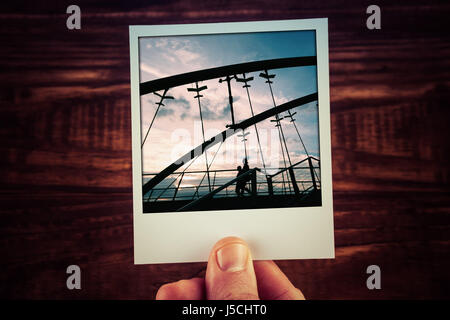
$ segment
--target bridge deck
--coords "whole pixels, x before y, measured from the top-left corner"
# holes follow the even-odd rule
[[[317,206],[321,206],[322,203],[320,189],[302,197],[291,195],[258,196],[254,197],[247,195],[243,197],[233,197],[215,198],[208,200],[206,200],[197,206],[186,211],[226,210],[241,209],[283,208],[290,207]],[[191,202],[190,200],[181,200],[177,201],[169,201],[147,202],[143,202],[143,212],[146,213],[169,212],[173,212]]]

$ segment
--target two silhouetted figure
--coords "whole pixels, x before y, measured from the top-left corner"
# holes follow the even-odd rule
[[[244,191],[246,191],[250,194],[250,191],[246,186],[247,183],[251,178],[249,174],[247,177],[236,182],[236,192],[239,197],[244,195]],[[243,167],[239,166],[237,168],[238,174],[237,172],[237,177],[249,171],[249,167],[247,159],[248,158],[244,158],[243,163],[244,163]]]

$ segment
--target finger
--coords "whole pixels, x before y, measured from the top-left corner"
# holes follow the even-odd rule
[[[181,280],[176,282],[165,284],[160,287],[156,295],[156,300],[205,300],[204,278],[193,278],[188,280]]]
[[[260,298],[266,300],[304,300],[305,298],[302,292],[294,286],[286,276],[273,261],[255,261],[254,265],[258,286],[258,290]]]
[[[206,294],[208,300],[258,300],[257,284],[250,251],[247,244],[242,239],[235,237],[228,237],[221,240],[215,244],[210,254],[207,267],[205,280]]]

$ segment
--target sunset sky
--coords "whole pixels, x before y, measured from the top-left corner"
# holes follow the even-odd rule
[[[139,39],[140,61],[140,83],[177,74],[226,65],[270,59],[316,55],[314,31],[296,31],[294,32],[280,32],[164,37],[147,37]],[[194,93],[186,90],[196,84],[190,84],[169,89],[168,95],[173,96],[175,100],[166,100],[160,109],[143,148],[143,173],[157,173],[185,153],[203,142],[198,103]],[[225,125],[232,123],[226,81],[220,85],[217,78],[199,83],[199,86],[207,85],[208,89],[202,92],[201,103],[205,129],[205,138],[208,139],[225,129]],[[275,75],[272,86],[276,105],[313,93],[317,91],[316,66],[268,70]],[[294,109],[297,126],[310,154],[319,157],[317,106],[314,102]],[[241,164],[244,157],[244,144],[238,136],[234,135],[223,144],[215,157],[219,145],[207,150],[209,163],[214,159],[211,169],[234,169]],[[284,166],[279,142],[278,131],[269,119],[257,124],[260,136],[266,166],[276,168]],[[255,115],[274,106],[267,82],[256,72],[246,75],[255,79],[250,82],[250,95]],[[232,90],[236,123],[246,119],[251,115],[247,93],[242,84],[232,80]],[[287,118],[282,123],[292,164],[305,157],[305,153],[295,129]],[[159,97],[153,94],[141,96],[142,134],[143,139],[156,110]],[[250,167],[262,167],[254,126],[248,128],[247,146]],[[190,166],[188,170],[205,170],[205,159],[203,154]]]

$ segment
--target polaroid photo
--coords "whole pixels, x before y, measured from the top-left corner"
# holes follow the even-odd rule
[[[248,242],[254,259],[305,259],[334,258],[334,241],[331,160],[328,51],[328,30],[327,19],[176,25],[130,26],[131,99],[132,131],[134,250],[135,264],[194,262],[207,261],[209,252],[214,243],[225,236],[239,236]]]

